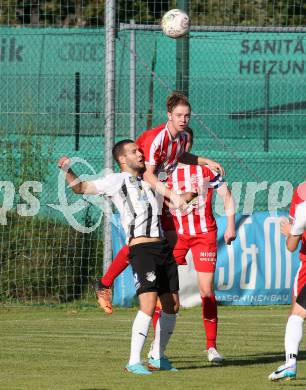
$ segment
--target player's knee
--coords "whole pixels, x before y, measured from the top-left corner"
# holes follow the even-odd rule
[[[168,314],[177,314],[179,310],[180,305],[179,301],[174,301],[168,308]]]
[[[173,307],[174,313],[175,314],[177,314],[179,312],[180,304],[179,302],[176,302]]]
[[[155,306],[153,305],[147,305],[149,306],[144,305],[140,305],[140,311],[141,311],[149,316],[153,317],[155,310]]]
[[[163,311],[167,314],[177,314],[179,310],[179,304],[180,303],[176,304],[165,307],[165,310],[163,307]]]
[[[202,288],[200,289],[201,297],[204,298],[209,298],[213,296],[214,294],[213,290],[210,288]]]
[[[155,294],[150,292],[148,293],[149,292],[145,293],[139,294],[139,302],[140,310],[146,314],[152,317],[155,311],[156,304],[157,300],[157,298]]]
[[[165,294],[164,296],[160,297],[162,305],[162,309],[165,313],[170,314],[174,314],[178,313],[180,305],[179,298],[177,294],[171,295],[173,294]]]

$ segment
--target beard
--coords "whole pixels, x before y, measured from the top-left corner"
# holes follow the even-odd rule
[[[139,172],[140,176],[141,175],[145,172],[146,169],[145,164],[141,165],[140,165],[139,161],[137,164],[135,161],[129,161],[127,165],[132,169]]]
[[[142,175],[143,175],[146,169],[145,165],[139,169],[139,174]]]

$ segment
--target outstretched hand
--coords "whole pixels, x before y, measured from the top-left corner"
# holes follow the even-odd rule
[[[289,220],[284,217],[282,217],[281,220],[280,225],[281,229],[281,233],[286,237],[288,237],[290,234],[291,229],[291,225],[289,221]]]
[[[184,211],[188,207],[188,203],[194,199],[198,194],[194,192],[186,192],[186,193],[178,195],[177,194],[173,194],[171,197],[170,202],[170,207]]]
[[[218,172],[221,176],[225,176],[225,171],[221,164],[219,164],[219,163],[209,159],[206,159],[206,163],[210,169],[211,169]]]
[[[197,197],[198,194],[195,192],[187,192],[180,195],[180,196],[182,200],[188,204],[191,201],[196,197]]]
[[[231,242],[235,240],[236,238],[236,233],[235,229],[233,229],[227,228],[224,234],[224,240],[226,245],[231,245]]]

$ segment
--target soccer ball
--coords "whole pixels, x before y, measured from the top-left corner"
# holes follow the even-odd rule
[[[167,12],[163,17],[161,23],[162,29],[165,34],[171,38],[178,38],[183,36],[189,31],[190,23],[189,16],[183,11],[179,9],[172,9]]]

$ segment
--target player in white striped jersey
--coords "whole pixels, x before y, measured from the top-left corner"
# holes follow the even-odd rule
[[[136,291],[139,298],[140,308],[134,321],[132,330],[131,351],[129,363],[124,370],[134,373],[146,375],[152,372],[142,365],[140,356],[149,328],[158,296],[163,305],[164,315],[160,320],[162,324],[162,353],[157,368],[171,371],[175,370],[168,359],[164,357],[164,351],[172,333],[176,322],[176,314],[179,308],[178,288],[179,288],[177,267],[166,239],[163,237],[158,214],[158,203],[148,183],[142,180],[141,176],[145,168],[143,156],[136,144],[130,140],[124,140],[117,143],[113,149],[113,155],[120,167],[122,173],[114,173],[100,179],[91,181],[80,181],[69,167],[70,161],[68,157],[64,156],[58,161],[58,166],[66,172],[66,180],[76,194],[102,194],[111,198],[119,211],[129,247],[129,261],[132,267]]]

